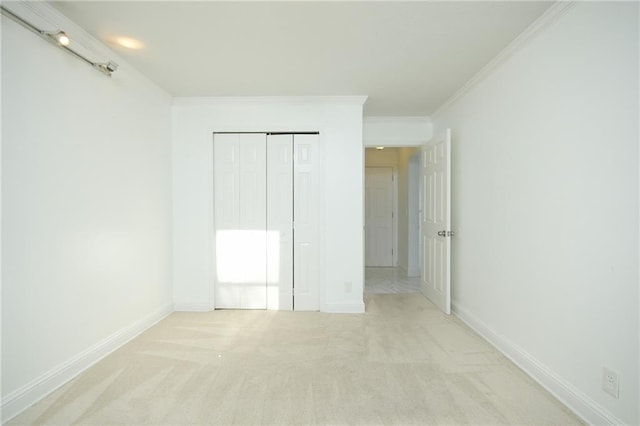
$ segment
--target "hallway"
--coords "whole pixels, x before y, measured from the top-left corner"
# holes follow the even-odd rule
[[[395,294],[420,293],[420,277],[408,277],[402,269],[397,267],[365,267],[365,294]]]

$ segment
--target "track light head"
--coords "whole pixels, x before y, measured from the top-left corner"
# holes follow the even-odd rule
[[[106,63],[98,63],[94,64],[94,66],[105,74],[109,76],[115,71],[117,70],[118,66],[118,64],[112,61],[110,61]]]
[[[64,46],[68,46],[70,43],[70,39],[67,34],[63,31],[59,31],[56,35],[55,37],[60,44]]]
[[[56,42],[58,44],[65,47],[69,45],[70,43],[70,37],[63,31],[58,31],[56,32],[44,32],[44,36],[45,35]]]

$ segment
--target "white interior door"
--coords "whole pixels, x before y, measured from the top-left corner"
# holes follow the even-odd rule
[[[267,297],[266,218],[266,134],[216,134],[214,138],[214,178],[215,222],[216,308],[265,309]]]
[[[319,309],[319,236],[318,227],[319,217],[318,212],[319,174],[318,135],[314,134],[307,135],[294,135],[294,182],[293,186],[294,210],[294,311],[315,311]]]
[[[393,169],[389,167],[367,167],[365,171],[365,265],[373,267],[388,267],[393,266],[393,195]]]
[[[293,135],[267,135],[267,292],[267,308],[273,310],[293,310],[293,164]]]
[[[444,133],[435,138],[433,142],[424,148],[422,161],[423,197],[424,204],[423,209],[422,239],[423,247],[422,290],[426,297],[448,315],[450,311],[450,275],[451,229],[450,219],[451,207],[450,184],[451,162],[450,156],[451,132],[448,128]]]

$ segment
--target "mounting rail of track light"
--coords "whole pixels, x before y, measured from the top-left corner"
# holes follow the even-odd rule
[[[70,38],[64,31],[60,30],[54,32],[41,30],[3,6],[0,4],[0,9],[1,13],[48,41],[56,45],[72,55],[106,75],[109,76],[118,68],[118,64],[112,61],[109,61],[105,63],[95,62],[90,60],[67,46],[72,42]]]

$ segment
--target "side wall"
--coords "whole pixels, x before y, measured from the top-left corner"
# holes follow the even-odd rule
[[[639,381],[638,302],[639,272],[638,226],[639,170],[638,3],[579,2],[570,7],[483,78],[433,116],[435,134],[450,126],[453,132],[453,227],[456,233],[453,243],[452,293],[454,312],[505,352],[591,423],[638,424]],[[602,392],[602,368],[606,366],[620,374],[619,399]]]
[[[421,238],[420,237],[421,229],[420,222],[421,214],[420,198],[421,162],[421,150],[416,150],[409,160],[408,179],[408,244],[407,275],[418,278],[421,274],[420,256],[421,250],[419,246]]]
[[[224,131],[320,131],[321,174],[320,215],[321,254],[320,301],[321,310],[335,312],[364,312],[363,295],[363,184],[364,162],[362,135],[362,106],[364,98],[352,98],[231,98],[175,99],[173,109],[173,157],[174,301],[177,310],[208,310],[214,308],[213,291],[214,286],[212,247],[213,236],[212,151],[213,132]]]
[[[410,182],[409,163],[410,159],[413,154],[419,148],[413,148],[403,147],[398,149],[398,266],[404,270],[409,276],[416,276],[414,268],[410,268],[409,260],[417,250],[417,245],[410,243],[418,241],[413,240],[410,230],[410,218],[417,214],[417,204],[413,198],[415,194],[410,193],[410,189],[418,182]]]
[[[3,16],[2,21],[2,363],[2,414],[5,421],[171,311],[170,234],[171,221],[170,97],[105,49],[93,54],[120,62],[120,68],[110,79]],[[63,28],[77,41],[83,31],[45,5],[34,3],[28,7],[44,7],[39,16],[53,15],[50,28]]]

